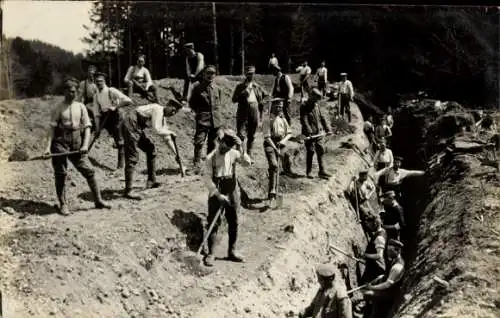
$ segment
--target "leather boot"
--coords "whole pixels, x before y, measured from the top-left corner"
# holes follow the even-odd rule
[[[66,176],[64,175],[55,175],[55,180],[56,194],[58,198],[59,204],[59,210],[60,214],[65,215],[69,215],[70,213],[67,206],[66,201],[66,197],[65,184]]]
[[[318,161],[319,171],[318,176],[321,178],[325,179],[329,179],[331,176],[330,174],[325,171],[324,166],[323,159],[323,155],[321,154],[320,156],[318,153],[317,157]]]
[[[243,256],[236,252],[235,246],[237,240],[238,230],[237,228],[235,229],[229,229],[228,232],[228,240],[229,238],[228,245],[228,260],[241,263],[245,261],[244,260]]]
[[[141,200],[142,198],[141,196],[135,193],[134,192],[132,188],[133,184],[133,182],[134,168],[126,168],[125,171],[125,190],[123,196],[126,198],[134,200]]]
[[[313,157],[313,153],[307,153],[306,156],[306,172],[307,178],[311,179],[314,177],[311,175],[312,169]]]
[[[201,170],[201,165],[200,167],[201,161],[201,154],[202,146],[198,145],[195,145],[194,148],[194,156],[193,163],[194,169],[193,169],[195,174],[199,174]]]
[[[109,209],[112,207],[111,206],[107,204],[102,200],[101,193],[98,186],[95,176],[93,176],[89,178],[88,177],[87,181],[94,198],[95,207],[98,209]]]
[[[207,240],[208,253],[205,257],[203,261],[205,266],[210,267],[214,266],[215,257],[214,256],[215,243],[216,237],[216,233],[212,232],[209,236]]]
[[[154,156],[149,155],[148,157],[147,155],[147,168],[148,178],[146,186],[147,189],[157,188],[161,186],[161,183],[157,182],[156,179],[156,161]]]
[[[118,155],[117,166],[116,168],[117,170],[125,168],[124,167],[124,147],[120,145],[116,148],[118,148]]]
[[[295,175],[292,169],[292,161],[291,157],[289,153],[286,153],[283,158],[283,162],[284,174],[291,176]]]

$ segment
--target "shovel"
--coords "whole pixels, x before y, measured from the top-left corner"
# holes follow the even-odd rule
[[[279,185],[281,164],[281,151],[278,147],[277,152],[278,156],[277,157],[277,174],[276,179],[277,177],[276,186],[276,205],[272,208],[275,209],[276,209],[282,206],[283,202],[283,196],[279,191]]]
[[[362,259],[357,258],[338,248],[332,245],[330,245],[329,248],[341,253],[342,254],[354,260],[363,264],[367,263]]]
[[[172,141],[175,149],[176,155],[175,159],[179,165],[181,172],[181,177],[185,177],[185,170],[182,162],[181,159],[176,141],[176,136],[172,135],[171,134]]]
[[[357,223],[360,223],[359,205],[358,192],[358,188],[355,180],[354,182],[354,187],[356,203],[356,208],[355,206],[356,214],[356,219]]]
[[[343,142],[341,143],[341,147],[349,149],[351,149],[366,163],[367,163],[370,167],[372,163],[366,159],[359,148],[354,143],[347,141],[348,142]]]
[[[55,153],[47,155],[43,155],[30,158],[29,161],[42,160],[46,160],[55,157],[67,156],[81,153],[81,151],[70,151],[72,152],[59,153]]]

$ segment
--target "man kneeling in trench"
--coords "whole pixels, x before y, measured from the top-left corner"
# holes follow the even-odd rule
[[[307,317],[320,318],[324,317],[347,318],[352,318],[352,304],[347,292],[346,286],[344,280],[340,279],[335,279],[336,267],[332,264],[322,264],[317,267],[316,272],[320,287],[311,304],[307,308],[300,312],[298,318]]]

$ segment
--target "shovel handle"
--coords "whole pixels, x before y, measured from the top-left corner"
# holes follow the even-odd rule
[[[342,254],[348,257],[361,263],[365,264],[365,261],[361,259],[355,257],[340,249],[333,246],[329,246],[329,248],[341,253]]]
[[[182,161],[181,160],[178,148],[176,141],[176,136],[172,135],[171,134],[172,141],[175,149],[176,155],[176,160],[179,165],[181,172],[181,177],[185,177],[185,173]]]
[[[46,160],[55,157],[67,156],[70,155],[79,154],[82,152],[80,151],[70,151],[72,152],[58,153],[53,153],[48,155],[44,155],[35,157],[29,159],[30,161],[35,160]]]
[[[220,217],[224,209],[224,205],[221,205],[207,232],[204,237],[202,242],[197,252],[198,256],[200,254],[210,235],[211,234],[216,223]]]

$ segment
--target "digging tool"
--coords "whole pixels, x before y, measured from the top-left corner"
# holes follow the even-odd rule
[[[106,113],[106,114],[100,125],[96,131],[90,144],[89,145],[88,151],[90,152],[95,142],[96,142],[100,135],[104,127],[109,116],[109,113]]]
[[[172,140],[176,154],[175,160],[176,160],[179,165],[181,172],[181,177],[183,177],[185,176],[185,172],[183,164],[181,160],[180,154],[178,148],[176,141],[176,136],[172,135],[171,136]]]
[[[281,164],[281,151],[279,147],[277,150],[278,157],[277,155],[277,167],[276,194],[276,206],[273,208],[277,209],[277,208],[282,206],[283,202],[283,196],[279,191],[279,185]]]
[[[355,179],[354,183],[355,199],[356,207],[355,205],[356,219],[357,223],[360,223],[360,219],[359,206],[358,191],[357,182]]]
[[[81,153],[81,151],[69,151],[71,152],[59,153],[55,153],[47,155],[43,155],[30,158],[29,161],[40,160],[46,160],[55,157],[67,156]]]
[[[201,254],[201,250],[202,252],[203,248],[207,242],[209,237],[213,230],[217,221],[218,221],[222,214],[225,208],[225,204],[223,204],[219,209],[207,232],[206,232],[202,242],[195,255],[194,253],[194,256],[192,252],[188,252],[188,253],[184,258],[185,262],[189,264],[191,268],[197,268],[200,266],[202,259]]]
[[[367,163],[370,167],[372,163],[365,158],[360,149],[356,145],[351,142],[346,141],[348,142],[342,142],[340,146],[348,149],[352,149],[365,163]]]
[[[359,290],[363,289],[369,285],[371,283],[367,283],[365,284],[364,284],[355,288],[348,290],[347,293],[348,295],[353,293]]]
[[[342,254],[354,260],[363,264],[367,263],[362,259],[357,258],[338,248],[332,245],[330,245],[329,248],[341,253]]]

